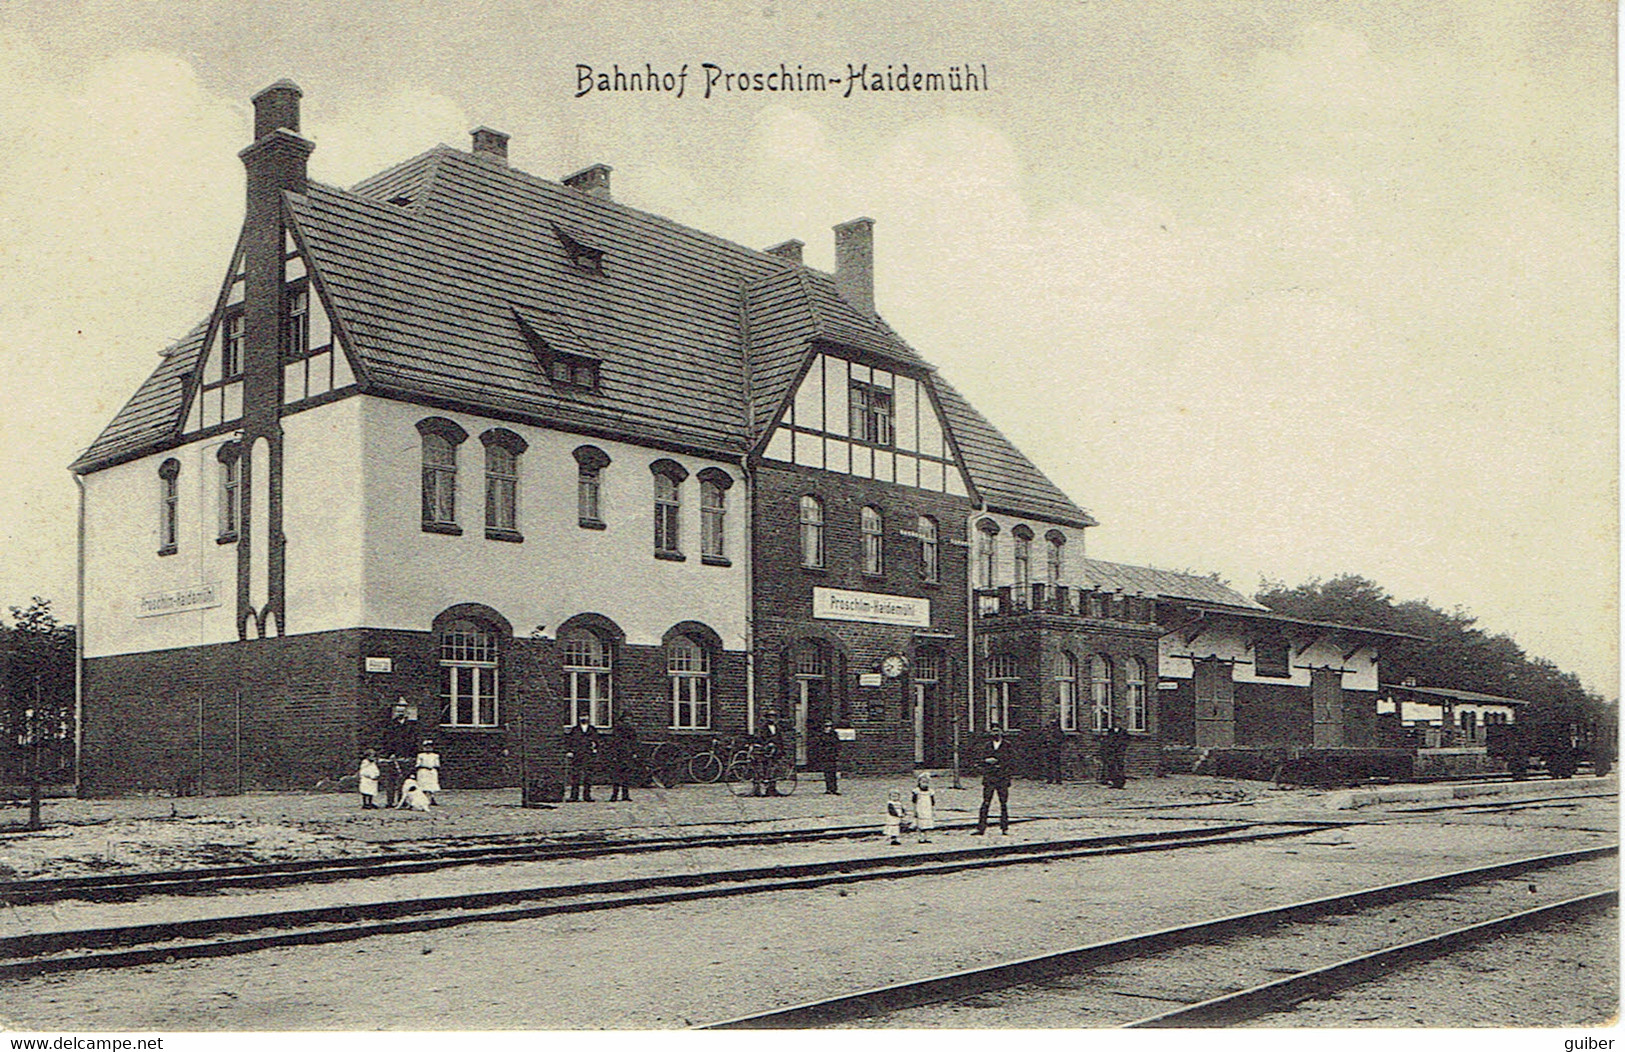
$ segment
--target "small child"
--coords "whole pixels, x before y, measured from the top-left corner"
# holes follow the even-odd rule
[[[900,844],[901,823],[906,810],[900,801],[898,790],[892,789],[889,794],[885,818],[884,831],[892,845]]]
[[[402,784],[402,799],[397,807],[425,812],[430,808],[430,800],[420,787],[415,777],[408,777]]]
[[[934,828],[934,792],[932,788],[929,773],[922,773],[918,776],[916,788],[912,791],[912,801],[917,829],[920,843],[930,843],[930,833]]]
[[[378,792],[381,772],[376,760],[376,750],[368,749],[361,760],[358,771],[358,786],[362,809],[378,809],[375,798]]]
[[[422,743],[415,762],[415,776],[418,786],[427,797],[431,807],[437,804],[436,796],[441,790],[439,779],[440,757],[432,740],[425,739]]]

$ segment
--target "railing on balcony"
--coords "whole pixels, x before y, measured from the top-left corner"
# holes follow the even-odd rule
[[[975,608],[978,617],[996,617],[1035,613],[1149,624],[1156,620],[1155,600],[1148,597],[1035,583],[1024,587],[1010,586],[976,589]]]

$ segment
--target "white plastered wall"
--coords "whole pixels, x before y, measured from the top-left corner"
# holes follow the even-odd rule
[[[1060,584],[1074,589],[1085,583],[1081,564],[1085,558],[1085,530],[1077,527],[1056,525],[1032,518],[1024,518],[996,512],[972,513],[968,537],[972,545],[972,584],[981,588],[980,569],[980,550],[986,538],[977,525],[989,518],[999,525],[999,532],[992,537],[995,551],[993,588],[1015,584],[1015,526],[1023,524],[1034,532],[1030,547],[1031,582],[1049,585],[1047,533],[1058,530],[1066,539]]]
[[[1290,651],[1287,677],[1261,676],[1255,672],[1252,651],[1242,633],[1210,628],[1187,644],[1183,635],[1176,633],[1164,636],[1159,642],[1159,677],[1166,679],[1190,679],[1193,675],[1193,663],[1189,656],[1214,657],[1233,661],[1233,681],[1293,686],[1307,689],[1310,682],[1310,667],[1331,667],[1349,670],[1342,676],[1342,687],[1347,690],[1375,691],[1378,687],[1378,666],[1376,653],[1371,648],[1362,648],[1345,660],[1343,649],[1330,642],[1317,642],[1302,651],[1294,645]]]
[[[228,642],[236,639],[237,543],[219,543],[221,484],[220,447],[236,437],[229,432],[92,473],[85,477],[85,656],[94,657]],[[286,584],[287,635],[355,627],[361,624],[360,399],[349,398],[284,417],[283,531],[287,539]],[[159,466],[171,457],[179,461],[177,550],[173,555],[158,556],[160,503]],[[216,606],[136,617],[140,598],[194,590],[207,584],[214,587]]]
[[[363,619],[368,627],[426,631],[438,614],[456,603],[484,603],[508,619],[517,635],[530,635],[539,624],[550,639],[564,619],[592,611],[615,620],[631,644],[658,645],[668,628],[683,620],[701,621],[718,633],[727,649],[742,649],[745,641],[745,487],[739,467],[702,458],[364,396],[365,581]],[[462,536],[423,532],[421,524],[421,437],[416,423],[430,416],[452,420],[470,434],[458,449],[457,516]],[[518,467],[517,524],[523,543],[487,539],[484,532],[484,449],[479,436],[493,426],[508,429],[529,443]],[[652,462],[664,458],[676,461],[690,472],[681,489],[681,563],[654,558]],[[732,566],[702,565],[698,471],[718,466],[735,480],[727,495],[725,554]],[[581,445],[597,446],[612,460],[601,474],[601,515],[605,530],[580,527],[577,502],[578,464],[571,452]]]

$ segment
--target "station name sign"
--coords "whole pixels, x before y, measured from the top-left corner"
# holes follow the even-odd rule
[[[135,602],[135,617],[141,618],[213,608],[222,605],[216,581],[203,584],[140,596]]]
[[[813,618],[818,619],[853,621],[916,627],[930,627],[930,600],[923,598],[889,595],[820,587],[814,587],[813,592]]]

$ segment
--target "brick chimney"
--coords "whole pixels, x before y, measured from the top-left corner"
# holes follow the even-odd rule
[[[285,246],[288,234],[283,208],[283,193],[307,193],[307,160],[315,145],[299,135],[301,90],[292,81],[279,80],[253,97],[255,141],[239,153],[246,170],[247,203],[242,242],[244,254],[244,352],[242,394],[242,489],[245,494],[237,551],[238,637],[280,635],[284,624],[285,549],[282,534],[282,331],[286,308]]]
[[[563,178],[562,183],[586,195],[604,200],[611,200],[610,177],[612,169],[609,165],[600,163],[591,165]]]
[[[874,314],[873,255],[873,219],[866,217],[861,217],[834,226],[836,264],[835,277],[837,288],[849,303],[866,313]]]
[[[486,158],[505,167],[508,163],[508,143],[510,138],[508,134],[481,125],[472,131],[472,151],[476,156]]]
[[[780,257],[799,264],[803,262],[803,256],[804,242],[797,239],[791,239],[764,249],[767,254]]]

